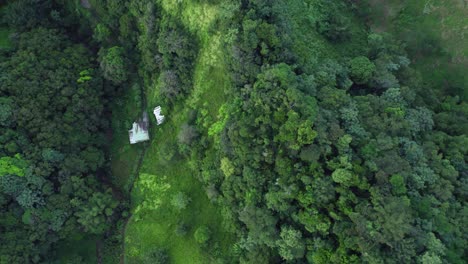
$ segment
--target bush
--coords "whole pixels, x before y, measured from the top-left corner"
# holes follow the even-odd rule
[[[181,210],[186,208],[186,207],[190,201],[190,198],[185,194],[181,192],[175,194],[172,199],[171,201],[171,205],[175,207],[177,210]]]
[[[368,58],[363,56],[359,56],[351,60],[350,65],[350,72],[351,78],[355,83],[360,84],[364,84],[368,82],[372,76],[375,71],[376,67],[375,66]]]
[[[159,248],[152,251],[146,255],[144,256],[143,263],[148,264],[166,264],[170,263],[168,253],[166,249],[161,249]]]
[[[195,231],[194,236],[195,240],[200,244],[206,244],[210,238],[211,234],[211,232],[209,228],[205,226],[201,226]]]
[[[321,20],[317,22],[317,28],[318,32],[331,41],[342,41],[348,38],[350,34],[349,30],[349,26],[350,22],[347,18],[338,14],[330,14],[326,16],[326,18]]]
[[[195,127],[187,124],[183,124],[178,135],[178,140],[179,144],[184,145],[190,145],[197,136],[198,138],[198,134],[197,131]]]
[[[175,230],[175,234],[178,236],[185,236],[187,234],[189,227],[183,222],[179,222]]]
[[[115,46],[106,50],[102,48],[99,53],[100,61],[100,65],[103,75],[106,79],[111,81],[115,84],[120,84],[128,79],[126,60],[124,56],[124,49],[121,47]]]

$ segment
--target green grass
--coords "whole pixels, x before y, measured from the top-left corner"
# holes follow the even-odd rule
[[[385,1],[381,0],[370,0],[372,22],[370,27],[375,31],[387,31],[393,33],[400,39],[407,43],[409,53],[413,62],[413,66],[422,73],[426,85],[444,93],[464,95],[464,99],[468,98],[468,89],[467,91],[468,80],[465,76],[468,65],[468,42],[466,38],[468,31],[466,20],[468,16],[468,4],[462,0],[428,0],[424,1],[412,0],[408,1],[398,0]]]
[[[335,12],[349,19],[349,30],[350,37],[346,40],[335,42],[331,42],[326,39],[316,31],[316,23],[320,20],[323,15],[320,10],[321,3],[314,0],[298,1],[300,0],[293,0],[287,2],[282,10],[289,23],[288,37],[290,37],[292,42],[291,48],[297,56],[298,60],[301,65],[313,65],[322,60],[332,58],[339,59],[344,56],[350,57],[362,55],[366,52],[364,49],[366,45],[367,35],[366,27],[353,13],[349,8],[341,8]]]
[[[226,100],[225,91],[230,88],[229,74],[225,65],[221,39],[224,33],[211,29],[218,13],[218,7],[204,3],[193,3],[185,1],[181,4],[169,0],[161,2],[161,6],[169,15],[177,16],[188,30],[197,37],[200,44],[200,48],[194,70],[194,83],[192,91],[186,101],[175,106],[166,116],[166,121],[163,125],[151,128],[152,138],[139,174],[147,175],[137,180],[132,195],[132,209],[134,214],[127,225],[125,239],[125,253],[126,263],[143,263],[146,254],[157,248],[165,248],[170,253],[171,263],[210,263],[212,256],[224,256],[229,254],[234,240],[233,235],[226,232],[222,225],[222,218],[218,207],[210,202],[200,181],[196,178],[196,174],[190,166],[190,161],[176,154],[170,159],[166,159],[168,149],[176,147],[178,131],[180,127],[186,120],[188,111],[192,108],[200,110],[205,109],[209,114],[211,122],[215,122],[218,115],[219,108]],[[193,235],[196,229],[204,224],[212,230],[212,237],[207,248],[200,245],[195,241]],[[185,193],[191,200],[187,208],[180,211],[176,210],[169,204],[173,195],[180,192]],[[148,110],[158,104],[157,87],[147,87]],[[174,232],[179,222],[184,222],[188,226],[187,235],[178,237]],[[148,177],[154,181],[154,189],[144,188],[143,184]]]

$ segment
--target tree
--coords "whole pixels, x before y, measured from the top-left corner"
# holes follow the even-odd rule
[[[204,245],[208,242],[209,238],[210,240],[211,232],[209,228],[205,226],[198,227],[194,234],[194,237],[196,241],[200,244]]]
[[[145,252],[144,256],[143,261],[144,264],[169,264],[170,262],[169,255],[166,249],[163,249],[159,248],[157,249],[149,250],[149,252]]]
[[[27,166],[27,162],[22,158],[20,154],[17,154],[13,157],[8,157],[8,156],[0,158],[0,177],[3,176],[7,175],[24,176],[25,174],[25,170]]]
[[[300,231],[296,230],[291,227],[287,226],[282,226],[280,236],[281,239],[277,241],[278,250],[281,257],[285,260],[290,261],[295,259],[299,259],[303,257],[305,252],[305,244],[302,238],[302,235]]]
[[[72,204],[77,208],[77,212],[75,214],[77,218],[77,222],[80,223],[84,230],[92,234],[101,234],[107,229],[109,224],[109,220],[118,204],[109,193],[94,193],[86,203],[82,201],[76,199],[72,200]]]
[[[110,37],[111,33],[107,26],[101,23],[98,23],[95,28],[93,37],[98,41],[101,42],[105,42]]]
[[[395,195],[401,195],[405,194],[407,190],[406,189],[404,179],[401,175],[397,174],[395,175],[394,175],[390,178],[390,182],[392,186],[392,190]]]
[[[10,98],[4,97],[0,97],[0,126],[8,126],[14,122],[14,113],[13,102]]]
[[[179,144],[185,145],[189,146],[193,141],[195,139],[198,137],[198,133],[195,127],[187,124],[183,124],[180,129],[180,131],[178,135],[178,140]]]
[[[352,172],[349,171],[349,170],[338,168],[340,169],[336,169],[332,174],[332,180],[336,182],[342,184],[346,186],[351,186],[355,177]]]
[[[352,59],[350,63],[350,74],[353,81],[358,84],[364,84],[368,82],[372,76],[372,75],[376,69],[375,65],[366,57],[362,56],[360,56]]]
[[[42,24],[47,24],[47,12],[50,12],[51,2],[49,1],[22,0],[21,0],[10,2],[5,6],[5,12],[2,12],[3,18],[3,22],[8,23],[9,26],[13,28],[19,29],[23,31],[30,29]]]
[[[190,198],[185,194],[181,192],[179,192],[173,196],[171,202],[172,206],[174,206],[177,210],[181,210],[186,208],[190,201]]]
[[[124,82],[128,79],[128,73],[127,64],[125,56],[125,52],[123,48],[118,46],[115,46],[108,49],[101,49],[99,53],[100,62],[100,66],[104,77],[109,80],[116,84],[120,84]]]
[[[227,157],[223,157],[221,160],[221,163],[220,168],[222,172],[223,172],[226,177],[229,177],[234,174],[235,170],[235,168],[231,161]]]

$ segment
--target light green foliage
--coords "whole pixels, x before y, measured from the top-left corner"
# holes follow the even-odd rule
[[[190,198],[185,194],[181,192],[178,193],[174,195],[173,196],[171,202],[172,206],[173,206],[178,210],[180,210],[185,209],[190,202]]]
[[[171,186],[167,183],[166,176],[162,177],[145,173],[139,174],[138,180],[135,184],[134,188],[138,191],[141,200],[138,206],[134,210],[133,214],[138,215],[140,211],[155,210],[159,208],[162,204],[163,200],[162,199],[165,194]]]
[[[78,80],[76,81],[79,83],[83,83],[91,80],[92,79],[91,72],[90,70],[84,70],[80,72],[80,76]]]
[[[290,261],[298,258],[302,258],[304,254],[305,250],[305,244],[302,238],[301,232],[290,227],[282,227],[280,235],[281,239],[277,241],[277,245],[279,248],[279,253],[284,260]]]
[[[226,103],[219,108],[218,121],[217,121],[213,124],[211,126],[208,130],[208,135],[211,136],[215,136],[215,135],[219,137],[220,132],[224,129],[226,123],[229,117],[229,114]]]
[[[198,228],[197,229],[194,234],[194,237],[197,242],[201,244],[206,244],[209,240],[211,236],[211,232],[209,228],[206,226],[202,226]]]
[[[339,168],[341,169],[336,169],[332,174],[333,181],[342,184],[346,186],[350,186],[352,182],[354,177],[353,173],[346,169],[343,169]]]
[[[340,153],[340,154],[344,154],[348,152],[349,152],[350,148],[350,146],[349,146],[352,141],[352,136],[346,134],[339,138],[337,145],[338,149]]]
[[[138,217],[132,217],[127,227],[125,253],[127,263],[141,263],[143,255],[158,246],[167,248],[171,263],[209,263],[213,258],[209,255],[218,254],[218,259],[227,256],[233,242],[233,235],[225,232],[218,206],[210,203],[202,185],[197,177],[200,171],[196,169],[198,158],[183,159],[176,153],[170,161],[165,161],[160,146],[190,143],[190,147],[183,151],[184,155],[206,143],[207,130],[213,123],[219,113],[219,109],[226,99],[225,93],[230,89],[230,77],[222,40],[224,34],[221,30],[214,34],[211,30],[218,28],[221,24],[213,23],[223,10],[219,5],[228,6],[232,3],[209,3],[202,1],[185,1],[181,3],[163,0],[157,4],[140,1],[131,1],[131,12],[136,14],[136,24],[141,30],[138,34],[138,44],[144,65],[138,69],[149,74],[144,77],[149,89],[146,90],[148,105],[160,104],[162,100],[169,100],[160,89],[160,85],[172,80],[183,81],[183,86],[162,87],[171,97],[171,88],[183,89],[183,93],[170,102],[170,117],[164,125],[159,127],[152,136],[153,140],[143,161],[143,171],[156,175],[167,175],[167,181],[171,186],[163,196],[160,210],[149,210],[141,211],[142,219],[137,221]],[[196,242],[193,233],[197,227],[202,225],[209,226],[213,234],[211,240],[217,246],[209,251],[202,249],[202,245]],[[186,120],[188,106],[199,111],[206,111],[204,121],[206,127],[196,127]],[[184,211],[171,210],[171,197],[181,191],[192,199]],[[158,82],[153,86],[153,80],[160,78],[158,67],[170,67],[173,72],[185,74],[177,79],[165,78],[164,82]],[[176,224],[182,221],[187,224],[186,231],[191,236],[182,236],[174,235]],[[138,207],[142,196],[146,195],[135,188],[132,193],[134,207]],[[161,24],[165,24],[162,34],[157,33]],[[194,44],[200,40],[199,49]],[[161,17],[159,11],[167,15]],[[189,125],[182,129],[183,123]],[[164,53],[161,60],[160,50]],[[180,138],[177,136],[180,127]],[[185,97],[187,100],[177,100]],[[205,107],[203,102],[209,102]]]
[[[350,63],[350,74],[353,81],[358,84],[364,84],[368,82],[372,76],[372,75],[376,69],[375,65],[366,57],[362,56],[360,56],[352,59]]]
[[[405,194],[407,190],[406,190],[404,178],[400,175],[396,174],[398,175],[395,175],[391,176],[390,180],[391,186],[392,184],[392,189],[395,195],[400,195]]]
[[[109,193],[94,193],[89,199],[88,203],[79,203],[75,204],[78,210],[75,214],[77,217],[77,222],[81,224],[86,231],[95,234],[102,234],[107,228],[107,224],[108,220],[114,212],[115,208],[118,204]]]
[[[32,219],[31,210],[26,210],[23,215],[22,218],[22,222],[25,224],[30,224],[32,223]]]
[[[100,23],[98,24],[97,24],[94,30],[94,34],[93,36],[96,40],[100,42],[104,42],[108,39],[111,34],[111,33],[107,26],[101,23]]]
[[[226,177],[229,177],[234,174],[235,170],[235,168],[231,161],[227,157],[223,157],[221,160],[221,163],[220,168],[222,172],[223,172]]]
[[[27,166],[27,162],[22,158],[20,154],[17,154],[13,157],[8,157],[8,156],[0,158],[0,178],[1,176],[10,175],[14,175],[19,176],[21,177],[25,175],[25,170]]]
[[[100,57],[100,67],[103,72],[103,76],[107,79],[117,84],[121,84],[121,83],[126,81],[128,77],[128,73],[127,64],[123,47],[115,46],[108,49],[101,49],[99,53]]]
[[[421,263],[424,264],[441,264],[443,263],[439,256],[433,254],[428,252],[426,252],[421,258]]]

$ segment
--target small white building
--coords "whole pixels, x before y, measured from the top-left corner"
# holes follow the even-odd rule
[[[154,111],[153,112],[157,121],[157,125],[159,125],[163,123],[165,116],[163,115],[161,115],[161,106],[157,106],[158,107],[154,108]]]
[[[129,136],[130,142],[131,144],[135,144],[141,142],[149,140],[149,134],[148,130],[149,124],[148,116],[146,112],[143,113],[143,118],[138,121],[133,123],[132,128],[129,132]]]

